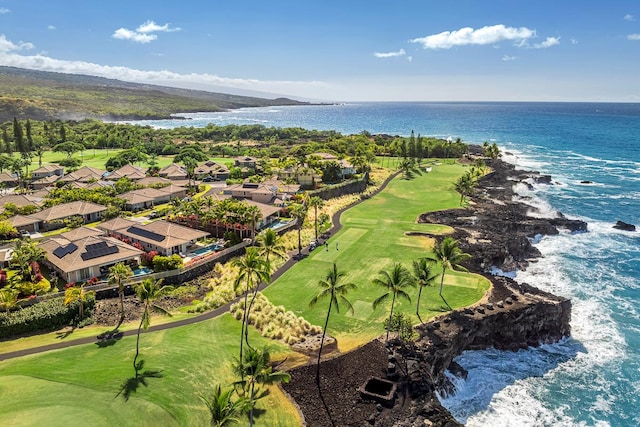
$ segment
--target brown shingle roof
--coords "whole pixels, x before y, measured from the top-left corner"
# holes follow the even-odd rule
[[[170,248],[181,245],[190,241],[205,237],[209,235],[209,233],[176,224],[162,220],[158,220],[147,224],[136,224],[135,227],[166,237],[160,241],[147,238],[126,229],[119,230],[119,233],[126,235],[141,241],[149,243],[162,248]]]
[[[66,203],[54,206],[33,214],[32,216],[42,221],[50,221],[69,217],[75,215],[88,215],[93,213],[106,211],[107,207],[102,205],[84,201],[73,201],[75,202]]]

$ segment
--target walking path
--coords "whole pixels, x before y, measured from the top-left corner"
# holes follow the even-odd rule
[[[52,350],[61,349],[73,346],[93,343],[98,345],[106,340],[94,336],[55,343],[43,346],[36,347],[0,354],[0,361],[48,351]],[[230,306],[240,300],[243,296],[239,296],[234,300],[222,306],[202,314],[192,317],[173,322],[152,326],[145,332],[151,332],[169,329],[184,326],[211,319],[219,316],[229,311]],[[333,236],[344,227],[340,222],[341,213],[362,202],[362,199],[348,205],[334,213],[332,217],[332,227],[329,231],[330,235]],[[277,270],[272,274],[270,284],[276,280],[285,272],[298,262],[297,256],[298,250],[289,252],[289,259]],[[373,197],[386,188],[390,181],[396,177],[402,171],[397,171],[388,177],[377,190],[372,193],[370,197]],[[137,334],[137,329],[117,333],[111,340],[120,339],[125,336],[132,336]],[[259,285],[258,290],[263,291],[269,284],[264,282]],[[303,248],[302,253],[304,258],[309,255],[308,248]]]

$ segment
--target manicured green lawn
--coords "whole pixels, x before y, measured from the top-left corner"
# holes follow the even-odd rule
[[[230,363],[237,355],[240,323],[227,315],[197,324],[141,335],[141,354],[146,369],[162,371],[162,378],[151,378],[126,401],[116,396],[123,382],[134,375],[132,364],[135,350],[135,337],[126,337],[111,346],[84,345],[0,362],[0,425],[35,426],[44,425],[81,426],[207,425],[209,414],[199,395],[210,393],[215,383],[227,384],[234,380]],[[439,165],[432,172],[408,181],[396,178],[384,192],[344,213],[342,217],[344,228],[330,239],[330,250],[320,247],[270,286],[265,293],[274,304],[281,304],[317,325],[323,325],[327,300],[312,310],[307,305],[319,289],[317,285],[334,261],[347,275],[346,280],[356,283],[359,289],[348,296],[355,308],[355,315],[333,313],[328,332],[337,337],[342,351],[358,346],[384,332],[382,324],[388,315],[388,306],[373,310],[371,302],[383,292],[370,283],[378,271],[400,262],[409,267],[412,261],[429,253],[433,242],[429,237],[404,235],[410,230],[439,234],[451,232],[450,227],[416,224],[420,212],[457,206],[459,198],[452,190],[452,183],[465,169],[456,165]],[[481,298],[489,286],[488,281],[477,275],[447,272],[444,295],[453,308],[469,305]],[[294,408],[277,389],[273,390],[259,405],[267,410],[256,422],[257,426],[299,426],[300,421]],[[423,291],[421,312],[424,319],[442,312],[444,308],[435,287]],[[252,328],[252,345],[272,345],[275,360],[296,356],[285,345],[258,337]],[[400,302],[396,310],[410,314],[416,323],[415,303]],[[414,299],[418,291],[414,289],[409,291]]]
[[[123,382],[134,375],[132,364],[135,351],[135,337],[126,337],[111,346],[100,348],[95,345],[86,345],[0,362],[0,425],[25,426],[49,425],[54,426],[139,426],[208,425],[208,412],[199,395],[209,395],[215,383],[227,384],[234,380],[229,362],[237,355],[240,324],[227,314],[219,318],[183,327],[141,335],[141,358],[145,360],[145,369],[162,371],[162,378],[148,378],[146,387],[141,385],[128,401],[116,396]],[[276,388],[258,406],[268,410],[257,420],[257,425],[299,426],[300,422],[294,409]],[[254,334],[250,341],[255,345],[269,344],[272,348],[272,353],[280,358],[289,351],[285,345],[264,339]]]
[[[100,169],[105,169],[105,164],[109,158],[113,157],[121,151],[121,149],[111,149],[107,150],[103,149],[98,149],[94,150],[91,149],[76,153],[72,156],[75,158],[81,159],[83,162],[82,166],[88,166]],[[43,154],[42,160],[43,165],[52,163],[56,163],[63,159],[67,158],[67,154],[59,152],[48,151]],[[163,167],[173,162],[174,156],[159,156],[157,160],[159,167]],[[34,170],[38,168],[39,162],[38,157],[33,157],[30,170]],[[148,166],[143,163],[135,165],[145,167]]]
[[[434,239],[421,236],[406,236],[405,231],[420,231],[444,235],[452,230],[448,227],[415,223],[421,212],[457,207],[460,197],[452,191],[452,183],[464,170],[460,165],[440,165],[434,167],[431,173],[418,176],[412,180],[394,179],[384,192],[345,212],[341,218],[344,228],[329,240],[329,252],[322,246],[311,253],[310,257],[300,262],[264,291],[265,295],[276,305],[283,305],[316,325],[324,325],[328,300],[311,309],[308,305],[313,296],[319,292],[318,281],[324,279],[333,262],[337,263],[338,269],[346,274],[343,280],[357,285],[358,289],[349,294],[348,298],[354,306],[354,315],[346,314],[345,310],[332,314],[329,326],[329,333],[337,337],[342,351],[358,346],[383,333],[383,322],[388,318],[390,304],[373,311],[372,302],[385,291],[371,283],[380,270],[389,268],[398,261],[410,269],[412,261],[430,254]],[[444,295],[450,305],[455,308],[473,304],[481,298],[489,287],[489,282],[478,275],[448,271],[445,277]],[[447,308],[438,295],[438,286],[424,289],[421,299],[421,315],[424,320],[440,313]],[[396,307],[396,312],[401,311],[411,316],[412,321],[417,323],[416,308],[417,288],[408,290],[412,299],[411,303],[401,301]]]

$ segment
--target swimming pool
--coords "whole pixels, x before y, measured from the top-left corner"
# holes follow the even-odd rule
[[[140,267],[140,268],[133,270],[134,277],[138,276],[145,275],[153,273],[153,270],[147,267]]]
[[[213,244],[196,250],[196,251],[192,252],[191,255],[200,256],[219,250],[223,248],[223,246],[217,244]]]
[[[266,227],[264,228],[270,228],[274,230],[276,230],[285,226],[291,223],[294,220],[288,219],[289,220],[284,220],[278,219],[278,220],[270,224]]]

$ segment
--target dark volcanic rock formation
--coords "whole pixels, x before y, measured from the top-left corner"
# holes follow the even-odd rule
[[[626,223],[622,221],[617,221],[613,228],[625,231],[636,231],[636,229],[635,225]]]
[[[445,375],[447,368],[461,377],[467,373],[452,360],[464,350],[494,348],[512,350],[556,341],[570,334],[571,304],[569,300],[544,292],[526,284],[520,284],[508,278],[487,276],[493,283],[492,289],[484,300],[474,306],[447,313],[416,329],[420,337],[414,343],[406,344],[395,341],[387,348],[377,340],[357,350],[323,362],[320,394],[314,379],[314,367],[310,365],[291,370],[292,381],[283,387],[297,402],[308,426],[387,426],[392,427],[445,426],[461,426],[440,403],[435,390],[445,393],[452,392],[453,387]],[[469,208],[422,214],[418,221],[447,224],[453,227],[461,248],[473,256],[466,266],[472,271],[483,273],[495,266],[507,271],[524,268],[541,253],[530,242],[538,235],[558,234],[560,228],[579,233],[588,230],[585,222],[566,219],[560,212],[552,218],[538,218],[534,207],[519,200],[512,187],[520,182],[527,187],[537,184],[553,185],[551,178],[531,172],[518,171],[506,163],[498,161],[491,165],[494,172],[481,180],[477,194]],[[386,377],[397,382],[397,397],[393,408],[386,408],[376,402],[364,400],[358,390],[367,379],[373,377]]]

